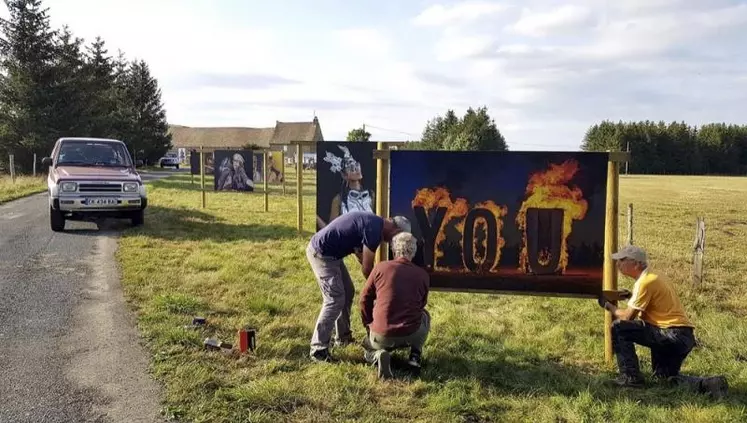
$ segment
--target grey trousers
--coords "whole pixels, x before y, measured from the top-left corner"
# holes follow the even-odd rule
[[[309,244],[306,251],[307,258],[315,275],[322,294],[323,302],[311,340],[310,355],[319,350],[328,349],[332,337],[333,329],[336,333],[334,339],[342,341],[350,340],[352,336],[350,319],[355,290],[351,277],[342,259],[322,256]]]
[[[367,362],[372,363],[377,360],[382,351],[390,351],[403,348],[410,348],[413,353],[421,354],[430,331],[430,324],[431,316],[427,310],[423,310],[421,325],[415,332],[407,336],[395,337],[388,337],[371,331],[369,335],[363,342],[364,353],[364,357]]]

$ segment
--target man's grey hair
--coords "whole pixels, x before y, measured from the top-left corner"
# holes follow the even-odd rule
[[[411,261],[415,256],[417,249],[417,240],[410,232],[402,232],[393,237],[391,244],[392,251],[395,259],[401,257],[403,257]]]
[[[405,217],[403,216],[394,216],[391,220],[402,232],[406,232],[410,233],[411,231],[411,224],[409,220]]]

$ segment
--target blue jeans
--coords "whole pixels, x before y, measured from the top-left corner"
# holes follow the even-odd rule
[[[355,290],[351,277],[342,259],[338,259],[321,255],[309,244],[306,251],[307,259],[314,273],[322,295],[323,301],[321,309],[317,319],[314,332],[311,340],[310,355],[320,350],[328,349],[331,341],[333,330],[336,334],[336,339],[342,341],[351,339],[352,335],[350,319],[351,311]]]
[[[612,333],[613,349],[615,353],[619,372],[634,378],[641,378],[639,361],[635,349],[635,344],[650,347],[653,376],[661,380],[668,380],[678,383],[689,385],[699,385],[702,378],[680,375],[681,366],[684,361],[695,345],[695,340],[693,329],[689,327],[683,327],[661,328],[650,324],[642,320],[615,320],[612,325]]]

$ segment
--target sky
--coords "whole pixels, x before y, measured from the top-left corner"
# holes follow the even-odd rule
[[[418,140],[427,121],[452,109],[460,116],[471,106],[486,107],[512,150],[577,151],[587,128],[603,120],[674,120],[696,125],[712,122],[744,124],[747,117],[747,0],[527,0],[523,1],[339,0],[127,0],[45,0],[54,27],[65,25],[88,42],[101,35],[112,53],[122,50],[129,59],[145,59],[159,82],[169,123],[191,126],[271,127],[278,121],[310,121],[316,113],[326,140],[344,140],[348,130],[365,125],[375,141]]]

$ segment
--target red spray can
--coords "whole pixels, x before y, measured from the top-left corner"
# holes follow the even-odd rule
[[[238,331],[239,341],[239,351],[243,353],[247,351],[247,349],[254,351],[256,347],[256,330],[252,328],[243,328]]]

